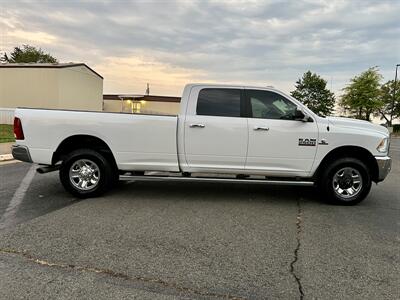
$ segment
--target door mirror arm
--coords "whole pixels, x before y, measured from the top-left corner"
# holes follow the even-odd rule
[[[295,112],[294,119],[295,120],[301,121],[304,122],[313,122],[313,120],[303,109],[299,108],[297,108]]]

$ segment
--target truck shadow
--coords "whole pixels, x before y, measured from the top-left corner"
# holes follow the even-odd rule
[[[178,201],[228,201],[233,202],[237,201],[242,202],[280,202],[290,204],[297,203],[297,200],[319,203],[323,203],[318,195],[317,189],[313,187],[291,186],[264,185],[256,184],[248,184],[242,183],[238,184],[222,183],[201,183],[189,182],[185,183],[167,182],[120,182],[118,187],[107,193],[107,196],[118,197],[122,196],[131,198],[162,199]]]

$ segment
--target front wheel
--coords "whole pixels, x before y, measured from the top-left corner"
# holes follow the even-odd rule
[[[322,193],[322,197],[332,203],[343,205],[354,205],[365,199],[371,188],[371,179],[368,167],[360,160],[353,158],[341,158],[329,165],[323,173],[321,180],[319,185]]]
[[[59,174],[61,182],[66,190],[75,196],[81,198],[86,198],[99,196],[107,191],[112,185],[114,181],[115,173],[111,165],[105,157],[98,152],[88,149],[78,149],[68,154],[62,163]]]

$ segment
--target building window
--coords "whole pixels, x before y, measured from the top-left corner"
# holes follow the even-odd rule
[[[132,103],[132,113],[140,113],[141,111],[141,104],[140,102],[136,102],[136,101]]]

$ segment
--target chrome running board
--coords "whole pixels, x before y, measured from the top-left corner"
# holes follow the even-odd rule
[[[126,175],[120,175],[119,179],[123,181],[164,181],[187,182],[201,182],[232,183],[247,183],[262,184],[275,185],[308,186],[313,186],[315,182],[309,181],[287,180],[278,180],[256,179],[240,179],[230,178],[196,177],[192,177],[170,176],[158,176],[146,175],[142,176]]]

